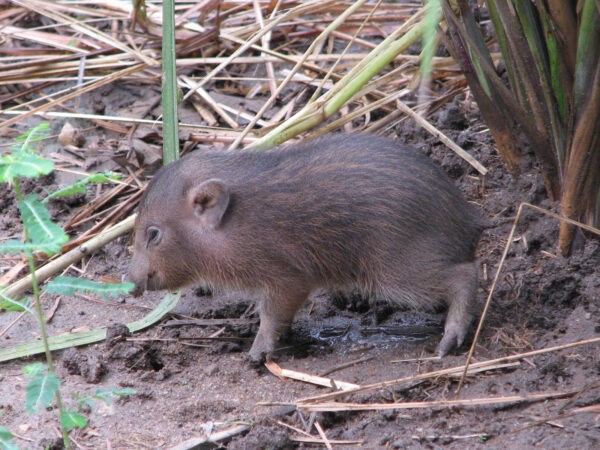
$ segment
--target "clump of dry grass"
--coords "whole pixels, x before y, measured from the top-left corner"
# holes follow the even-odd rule
[[[178,82],[183,94],[182,107],[191,112],[181,124],[184,152],[199,144],[270,146],[307,130],[309,137],[339,129],[386,133],[409,115],[485,174],[485,169],[424,119],[425,114],[415,112],[414,90],[419,80],[419,54],[406,52],[409,46],[420,39],[424,14],[421,2],[378,2],[300,1],[253,2],[206,1],[177,4],[175,24]],[[136,11],[130,2],[110,0],[95,3],[28,0],[9,1],[1,15],[3,23],[0,52],[0,130],[9,135],[11,129],[37,114],[64,119],[84,119],[117,135],[115,139],[129,142],[127,169],[130,173],[121,185],[100,193],[83,208],[75,211],[66,226],[78,234],[66,251],[81,244],[131,214],[144,185],[139,182],[139,166],[148,155],[134,135],[140,125],[157,128],[156,138],[160,144],[160,116],[154,100],[144,112],[134,117],[113,116],[97,111],[81,100],[94,91],[120,84],[145,85],[161,92],[161,9],[153,4],[144,4]],[[419,111],[433,110],[465,90],[464,79],[451,57],[434,57],[431,89]],[[56,155],[63,168],[70,159]],[[86,148],[70,150],[84,156]]]

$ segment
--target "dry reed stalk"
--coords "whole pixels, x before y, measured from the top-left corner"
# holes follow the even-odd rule
[[[145,65],[139,64],[104,77],[99,80],[82,87],[75,91],[53,100],[13,118],[0,123],[0,128],[8,127],[26,118],[39,112],[42,112],[54,106],[58,105],[71,99],[80,96],[82,93],[90,91],[111,83],[119,79],[139,71],[143,69]]]
[[[401,384],[413,383],[419,381],[430,379],[435,379],[441,376],[460,374],[464,372],[465,368],[476,369],[494,366],[495,365],[519,360],[534,356],[584,345],[592,345],[600,343],[600,337],[571,343],[502,357],[470,364],[469,366],[463,365],[405,377],[365,385],[353,391],[337,392],[318,395],[297,400],[296,405],[302,406],[320,402],[333,400],[346,395],[367,392]]]
[[[286,423],[275,419],[271,419],[274,423],[296,432],[300,436],[292,436],[291,439],[295,441],[300,442],[319,444],[324,444],[324,440],[309,433],[299,428]],[[330,444],[339,445],[362,445],[364,441],[360,440],[329,440]]]
[[[507,239],[503,253],[499,263],[482,312],[480,316],[471,347],[468,353],[463,375],[460,381],[456,392],[459,393],[461,389],[472,358],[488,311],[490,307],[492,298],[502,270],[504,262],[508,254],[508,251],[512,244],[515,231],[525,207],[557,219],[561,225],[567,223],[573,226],[578,227],[594,234],[600,237],[600,230],[593,227],[559,215],[534,205],[527,203],[521,203],[519,207]]]
[[[482,398],[413,402],[379,403],[366,403],[364,404],[358,403],[324,402],[313,404],[300,406],[304,411],[311,412],[329,412],[352,411],[359,411],[407,409],[427,409],[464,407],[493,406],[531,402],[544,401],[554,399],[566,398],[575,395],[577,391],[573,392],[560,392],[529,394],[522,396],[510,396]]]
[[[316,420],[314,424],[318,432],[324,444],[328,450],[333,450],[332,444],[331,443],[327,437],[323,429],[320,424]]]
[[[346,391],[360,388],[360,386],[355,384],[320,376],[311,375],[306,373],[282,368],[273,361],[267,361],[265,364],[266,367],[272,374],[281,379],[288,378],[308,383],[326,387],[330,387],[336,390]]]

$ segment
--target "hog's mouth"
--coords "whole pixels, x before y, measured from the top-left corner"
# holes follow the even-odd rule
[[[146,290],[145,287],[138,284],[135,284],[135,285],[134,289],[130,292],[133,297],[140,297],[144,292]]]
[[[145,277],[140,278],[132,276],[130,280],[134,282],[135,286],[131,293],[135,297],[139,297],[147,290],[151,291],[163,289],[162,283],[157,276],[156,272],[153,271],[148,273]]]
[[[184,287],[176,280],[171,280],[154,271],[148,274],[142,281],[134,281],[135,286],[131,293],[135,297],[139,297],[146,291],[154,291],[163,290],[174,291]]]

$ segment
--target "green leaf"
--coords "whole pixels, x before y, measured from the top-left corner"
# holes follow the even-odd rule
[[[51,193],[45,198],[43,200],[44,203],[46,203],[50,200],[60,197],[66,197],[84,193],[87,191],[87,187],[84,183],[80,183],[81,179],[80,181],[64,187],[58,190]]]
[[[22,177],[33,178],[50,173],[53,169],[53,162],[37,155],[22,151],[12,153],[0,156],[0,182],[5,182],[12,183],[15,178]]]
[[[70,196],[81,193],[85,193],[91,183],[92,184],[105,183],[112,182],[121,178],[119,174],[114,173],[110,171],[106,171],[103,173],[98,173],[90,175],[70,185],[64,187],[48,195],[43,201],[45,203],[58,197],[63,197]]]
[[[0,155],[0,182],[7,182],[12,183],[16,177],[36,177],[50,173],[53,169],[53,162],[33,153],[34,149],[30,145],[39,141],[47,137],[49,128],[49,123],[42,123],[15,139],[16,144],[12,146],[12,152],[4,155]]]
[[[136,390],[129,388],[116,388],[114,389],[106,390],[100,389],[95,392],[92,397],[99,400],[103,401],[109,404],[112,402],[112,397],[121,397],[133,395],[137,394]]]
[[[65,276],[58,276],[46,285],[46,290],[48,293],[71,296],[77,293],[91,293],[99,295],[104,298],[113,297],[129,293],[135,286],[133,283],[107,283],[97,282],[85,279]]]
[[[33,313],[29,306],[30,306],[30,300],[27,298],[25,298],[20,301],[13,300],[0,292],[0,311],[12,312],[17,311],[26,311],[30,313]]]
[[[162,3],[163,22],[162,33],[162,68],[163,72],[162,93],[163,129],[163,163],[167,164],[179,158],[178,119],[177,91],[178,93],[176,63],[175,36],[175,7],[174,2],[167,1]]]
[[[0,426],[0,450],[18,450],[18,446],[10,441],[12,440],[14,436],[9,430],[4,427]]]
[[[40,246],[38,244],[30,243],[24,243],[20,241],[11,240],[0,245],[0,254],[15,254],[26,253],[30,254],[37,250],[40,250]]]
[[[24,227],[27,233],[28,243],[36,245],[36,249],[49,255],[60,252],[62,246],[68,242],[69,238],[62,228],[56,223],[52,222],[50,214],[44,205],[43,205],[34,194],[28,196],[19,203],[19,208]]]
[[[137,395],[137,391],[135,389],[129,388],[116,388],[118,389],[114,389],[110,390],[111,394],[119,397],[126,396]]]
[[[36,376],[39,373],[46,370],[46,365],[40,362],[38,362],[23,367],[23,371],[25,375],[31,378]]]
[[[43,122],[32,128],[16,138],[15,141],[18,144],[12,147],[18,151],[30,151],[34,150],[30,147],[30,144],[39,142],[49,136],[49,123]]]
[[[60,385],[60,381],[53,372],[46,370],[38,372],[27,386],[26,401],[26,410],[28,413],[32,413],[40,409],[45,408],[51,405],[58,389]]]
[[[86,183],[91,184],[105,183],[112,182],[116,180],[119,180],[123,177],[119,174],[111,171],[104,171],[106,172],[92,174],[88,176],[84,179]]]
[[[64,410],[61,415],[61,421],[62,425],[67,431],[71,431],[76,428],[82,429],[86,427],[88,423],[88,419],[84,416],[76,411],[68,410]]]
[[[91,408],[95,408],[96,404],[93,400],[98,400],[102,401],[107,404],[111,404],[115,397],[123,397],[137,394],[136,390],[129,388],[116,388],[107,390],[103,389],[99,389],[92,395],[83,396],[78,399],[78,409],[80,410],[86,405]]]
[[[438,40],[437,35],[437,29],[442,13],[440,2],[440,0],[427,0],[426,4],[427,4],[426,14],[424,19],[423,40],[423,48],[420,57],[420,67],[421,77],[426,80],[430,80],[432,69],[432,62]]]

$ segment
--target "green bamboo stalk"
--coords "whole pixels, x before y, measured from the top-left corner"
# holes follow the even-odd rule
[[[281,143],[323,122],[334,114],[366,85],[372,78],[386,67],[396,56],[421,39],[426,25],[423,19],[400,37],[401,31],[406,30],[406,25],[392,34],[381,43],[364,59],[352,70],[336,83],[332,89],[315,101],[308,104],[292,117],[272,130],[253,144],[250,148],[259,149],[265,149]]]
[[[420,66],[421,88],[425,86],[429,87],[431,75],[433,59],[438,41],[437,28],[440,21],[442,12],[441,7],[441,0],[427,0],[428,8],[426,8],[425,22],[423,34],[423,46],[420,56]]]
[[[167,164],[176,160],[179,156],[178,121],[178,93],[176,69],[175,30],[174,7],[174,0],[163,0],[162,72],[163,73],[162,88],[163,132],[163,163]]]
[[[336,29],[366,1],[360,0],[355,2],[349,7],[338,17],[328,25],[312,43],[304,54],[303,58],[299,60],[278,87],[275,92],[261,107],[254,117],[231,145],[230,150],[237,148],[242,141],[253,128],[265,112],[274,102],[281,92],[297,71],[301,68],[304,61],[309,54]],[[288,139],[278,142],[282,142]]]

